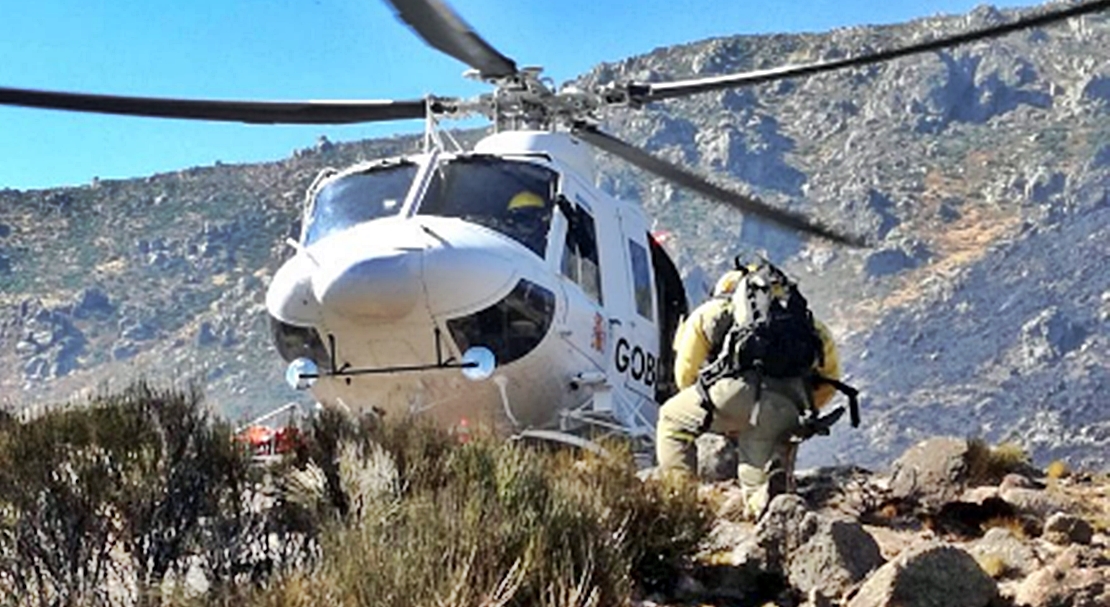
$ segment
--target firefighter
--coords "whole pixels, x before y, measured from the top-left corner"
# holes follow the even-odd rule
[[[660,411],[656,440],[657,460],[662,470],[696,471],[696,438],[706,431],[734,438],[739,462],[737,476],[744,495],[746,512],[752,519],[760,517],[773,495],[792,488],[792,460],[797,438],[814,430],[806,427],[814,412],[829,403],[837,387],[852,390],[839,382],[840,372],[836,346],[827,328],[810,314],[804,300],[782,273],[767,263],[768,272],[755,265],[727,272],[718,281],[711,298],[693,311],[677,331],[675,339],[675,378],[680,391],[663,405]],[[778,350],[803,352],[792,357],[805,361],[804,368],[796,362],[782,367],[772,351],[754,364],[744,364],[744,343],[732,355],[722,352],[744,338],[744,327],[752,327],[752,298],[765,291],[771,302],[797,296],[798,302],[780,309],[793,311],[800,319],[780,320],[790,314],[770,314],[780,322],[799,326],[778,332],[789,336],[796,331],[799,347],[782,347]]]

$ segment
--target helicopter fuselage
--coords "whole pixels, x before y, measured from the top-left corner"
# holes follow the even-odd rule
[[[320,371],[310,390],[321,404],[390,415],[421,413],[447,425],[485,424],[508,432],[544,428],[573,432],[592,426],[642,436],[651,434],[658,400],[666,395],[669,361],[660,344],[667,345],[686,301],[672,263],[649,233],[648,218],[639,205],[614,199],[593,186],[591,157],[571,135],[547,132],[510,132],[489,136],[470,153],[431,153],[373,162],[320,178],[309,193],[296,254],[277,272],[266,296],[278,350],[289,361],[308,357]],[[465,351],[478,346],[491,351],[497,365],[489,379],[471,382],[458,370]]]

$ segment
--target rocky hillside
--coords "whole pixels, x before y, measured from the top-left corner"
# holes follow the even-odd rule
[[[895,461],[889,473],[875,474],[854,466],[826,467],[800,473],[797,494],[777,497],[757,525],[742,519],[743,499],[734,482],[701,485],[701,497],[715,509],[716,517],[709,539],[702,544],[688,575],[678,583],[676,595],[643,602],[640,607],[663,604],[762,605],[877,607],[929,607],[1046,606],[1099,607],[1110,602],[1110,545],[1106,533],[1110,518],[1110,484],[1105,476],[1073,475],[1057,464],[1046,472],[1031,467],[1012,444],[991,448],[981,442],[952,438],[933,438],[911,447]]]
[[[673,236],[669,242],[696,299],[736,252],[763,249],[802,279],[806,294],[840,337],[848,373],[865,392],[864,427],[806,445],[802,462],[879,464],[926,435],[942,432],[1020,441],[1042,463],[1058,458],[1100,467],[1110,440],[1104,389],[1109,386],[1110,273],[1101,270],[1110,257],[1110,202],[1110,65],[1100,53],[1110,42],[1110,21],[1098,15],[1053,27],[857,70],[662,103],[605,117],[605,127],[627,140],[782,205],[811,212],[873,239],[871,250],[845,250],[778,231],[705,202],[608,157],[599,157],[601,186],[618,196],[640,200]],[[0,190],[0,398],[14,407],[63,398],[138,373],[198,378],[231,416],[270,408],[292,397],[280,382],[282,364],[270,348],[262,301],[265,284],[288,252],[282,241],[295,223],[304,190],[319,168],[416,149],[413,137],[335,145],[326,142],[283,161],[259,165],[201,167],[136,180],[95,182],[78,188],[28,192]],[[826,33],[722,38],[664,49],[594,68],[581,82],[702,76],[850,55],[1014,18],[1017,13],[984,7],[966,16],[938,16],[894,26],[849,28]]]

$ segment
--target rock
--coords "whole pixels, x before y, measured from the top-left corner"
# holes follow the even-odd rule
[[[999,495],[1002,499],[1016,507],[1021,511],[1041,517],[1045,517],[1056,511],[1069,511],[1073,509],[1073,504],[1064,497],[1053,495],[1044,490],[1038,489],[1012,488],[1000,489]]]
[[[1021,365],[1027,369],[1033,369],[1043,364],[1055,361],[1082,344],[1086,333],[1083,327],[1071,322],[1056,306],[1044,310],[1021,327],[1020,335],[1021,351]]]
[[[848,607],[987,607],[997,597],[996,583],[986,574],[969,553],[950,544],[934,544],[907,551],[883,566],[866,580],[856,595],[848,602]]]
[[[738,461],[735,441],[721,435],[705,433],[696,440],[698,459],[698,475],[704,482],[716,482],[736,478]]]
[[[970,545],[968,550],[985,571],[995,577],[1024,576],[1045,565],[1031,546],[1014,535],[1009,529],[1002,527],[995,527],[988,530],[984,536]],[[998,567],[1000,571],[990,571],[994,567]]]
[[[971,503],[982,504],[985,500],[999,497],[999,488],[988,486],[981,486],[967,489],[960,497],[959,501]]]
[[[1060,568],[1055,565],[1051,565],[1035,572],[1026,578],[1018,587],[1015,593],[1014,603],[1022,607],[1106,607],[1110,602],[1110,567],[1094,568]]]
[[[1082,89],[1082,94],[1084,98],[1092,101],[1104,103],[1110,102],[1110,77],[1106,76],[1097,76],[1088,80],[1084,85]]]
[[[124,326],[121,332],[121,338],[126,340],[139,342],[154,339],[157,335],[157,329],[152,323],[145,321],[139,321]]]
[[[884,561],[876,541],[857,521],[845,520],[821,520],[813,536],[788,557],[787,578],[793,587],[807,593],[818,592],[826,596],[841,596],[873,570],[882,565]]]
[[[1059,569],[1100,568],[1110,567],[1110,553],[1105,553],[1101,547],[1074,544],[1067,547],[1058,554],[1051,564]]]
[[[16,354],[22,358],[28,358],[42,351],[44,348],[32,339],[25,339],[18,341],[15,348]]]
[[[92,287],[81,290],[73,309],[73,317],[83,319],[96,316],[99,317],[105,317],[111,315],[115,310],[107,294],[98,288]]]
[[[6,224],[0,223],[0,238],[5,238],[9,236],[12,232],[12,228]]]
[[[833,518],[810,511],[802,498],[795,495],[780,495],[772,501],[765,516],[756,527],[754,541],[741,549],[740,553],[746,555],[737,562],[757,563],[763,571],[783,575],[791,586],[803,593],[818,592],[828,597],[842,596],[853,586],[884,562],[876,542],[857,521]]]
[[[115,345],[112,350],[112,359],[118,361],[122,361],[130,359],[137,355],[139,350],[136,344],[128,342],[123,342]]]
[[[899,246],[876,251],[868,256],[864,264],[864,269],[868,275],[874,278],[879,278],[895,274],[905,270],[914,268],[921,264],[921,260],[918,255],[914,255]]]
[[[925,440],[912,447],[893,463],[889,487],[890,495],[893,499],[919,502],[929,508],[938,508],[961,495],[968,480],[968,464],[966,459],[969,452],[969,446],[966,440],[948,437],[938,437]]]
[[[1013,488],[1034,489],[1044,489],[1045,485],[1023,474],[1013,473],[1009,473],[1004,476],[1000,482],[998,488],[999,491]]]
[[[1039,172],[1028,180],[1025,186],[1024,194],[1029,201],[1035,204],[1046,204],[1052,202],[1053,198],[1062,193],[1065,189],[1067,182],[1067,176],[1060,172],[1055,172],[1049,173],[1043,172]]]
[[[805,602],[800,607],[834,607],[834,604],[831,599],[818,591],[812,590],[807,594]]]
[[[1091,525],[1082,518],[1061,512],[1055,512],[1045,521],[1043,535],[1046,540],[1059,545],[1069,545],[1075,543],[1087,545],[1091,543],[1094,531]]]
[[[216,344],[219,340],[213,329],[213,325],[207,321],[202,322],[197,331],[196,342],[198,346],[207,346]]]

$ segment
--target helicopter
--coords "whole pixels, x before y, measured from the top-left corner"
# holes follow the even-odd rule
[[[425,130],[423,151],[322,172],[307,190],[298,238],[288,240],[294,253],[273,276],[265,300],[276,351],[288,364],[286,380],[295,389],[308,390],[324,406],[377,415],[424,415],[453,428],[485,423],[509,435],[585,445],[600,432],[651,443],[658,406],[675,392],[670,343],[689,306],[679,270],[653,232],[651,219],[638,202],[617,199],[596,187],[593,147],[707,198],[783,227],[846,246],[866,246],[861,238],[716,184],[690,170],[651,155],[601,130],[604,112],[634,110],[669,99],[866,65],[1012,32],[1110,8],[1110,0],[1083,3],[975,31],[869,55],[745,73],[669,82],[616,82],[586,90],[569,85],[557,89],[537,67],[522,67],[495,49],[441,0],[388,0],[399,18],[431,47],[468,65],[467,76],[490,85],[492,92],[468,99],[432,96],[408,100],[333,102],[271,102],[162,99],[0,88],[0,104],[138,116],[271,124],[332,124],[423,119]],[[469,150],[458,144],[440,122],[478,115],[491,121],[493,132]]]

